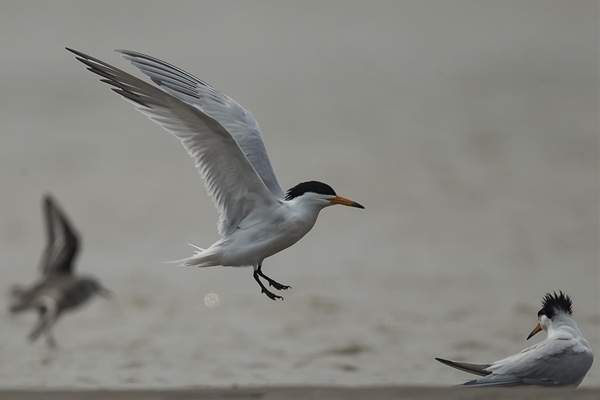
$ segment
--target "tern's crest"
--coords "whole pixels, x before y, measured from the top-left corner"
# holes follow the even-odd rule
[[[538,316],[545,315],[549,318],[551,318],[560,313],[567,313],[571,316],[573,312],[572,309],[572,302],[571,297],[561,291],[557,295],[555,291],[553,294],[547,293],[544,298],[542,303],[544,307],[538,312]]]
[[[332,187],[324,183],[316,181],[307,181],[309,182],[304,182],[297,185],[288,190],[285,197],[285,200],[291,200],[297,197],[301,196],[305,193],[310,192],[326,195],[336,196],[336,193]]]

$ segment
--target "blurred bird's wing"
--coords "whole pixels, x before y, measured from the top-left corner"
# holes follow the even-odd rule
[[[278,199],[283,199],[285,194],[278,181],[267,153],[258,124],[253,115],[234,100],[215,89],[201,80],[182,70],[159,59],[133,51],[123,50],[115,50],[123,55],[125,59],[129,61],[163,90],[182,101],[199,109],[219,122],[234,138],[270,192]]]
[[[195,160],[197,169],[204,180],[205,186],[220,215],[218,227],[222,237],[232,233],[243,219],[254,213],[268,212],[279,203],[266,186],[253,167],[235,139],[223,125],[201,109],[115,67],[78,51],[66,49],[77,55],[76,59],[86,65],[88,70],[102,77],[100,81],[114,86],[113,90],[127,100],[134,104],[136,109],[179,139],[188,152]]]
[[[57,275],[64,274],[69,275],[73,273],[73,269],[74,261],[80,246],[80,239],[64,213],[50,195],[45,195],[43,199],[43,211],[46,229],[47,243],[41,259],[40,267],[42,274],[46,277],[52,275]]]

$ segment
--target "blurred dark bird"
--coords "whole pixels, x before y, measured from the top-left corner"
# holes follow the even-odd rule
[[[538,313],[538,323],[526,339],[528,339],[544,329],[548,335],[545,340],[526,349],[517,354],[489,364],[475,364],[459,362],[436,358],[439,362],[462,371],[482,376],[479,378],[462,384],[471,387],[532,385],[549,386],[578,386],[583,380],[593,362],[593,353],[589,344],[582,336],[576,324],[572,318],[572,302],[569,296],[560,291],[559,295],[547,293],[543,300],[543,307]]]
[[[110,291],[102,287],[96,279],[89,277],[79,277],[74,275],[74,262],[80,247],[80,239],[67,218],[50,195],[45,195],[43,199],[43,212],[46,228],[47,244],[42,255],[40,268],[42,273],[42,278],[30,287],[13,286],[10,291],[11,303],[8,310],[14,314],[29,310],[37,310],[39,316],[38,321],[29,335],[29,340],[34,341],[43,333],[49,346],[55,347],[56,343],[51,330],[53,326],[64,311],[75,309],[86,302],[95,294],[108,298],[112,295]]]

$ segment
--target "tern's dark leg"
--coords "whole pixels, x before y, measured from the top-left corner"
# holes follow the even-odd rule
[[[261,292],[267,295],[271,300],[282,299],[283,301],[283,297],[276,295],[268,290],[259,279],[259,274],[258,270],[255,270],[253,274],[254,278],[257,282],[261,288]]]
[[[257,269],[256,273],[263,278],[268,282],[270,286],[274,287],[277,290],[286,290],[291,288],[291,286],[289,286],[281,284],[267,276],[263,274],[262,269],[262,264],[260,264]]]

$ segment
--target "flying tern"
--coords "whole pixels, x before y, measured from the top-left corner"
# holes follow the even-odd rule
[[[572,299],[561,291],[559,294],[546,294],[543,300],[543,307],[538,313],[538,323],[526,339],[529,339],[542,330],[547,331],[547,338],[541,342],[530,347],[513,356],[488,364],[475,364],[459,362],[436,358],[441,363],[482,377],[463,384],[467,386],[506,386],[529,385],[556,386],[577,386],[581,383],[593,362],[593,353],[588,343],[582,336],[576,324],[572,318]]]
[[[33,309],[38,311],[39,319],[29,336],[30,341],[35,341],[43,332],[50,347],[56,347],[56,342],[52,334],[51,329],[63,312],[74,309],[83,304],[95,294],[110,298],[111,292],[101,286],[95,278],[74,276],[74,262],[80,247],[80,239],[65,215],[50,195],[45,195],[43,201],[43,210],[46,228],[47,243],[40,263],[42,278],[37,282],[29,287],[23,287],[16,285],[11,288],[11,304],[8,310],[12,313],[19,313],[23,311]]]
[[[212,266],[253,267],[253,276],[263,292],[272,300],[284,299],[267,289],[260,279],[265,279],[269,285],[277,290],[285,290],[291,288],[266,276],[261,269],[265,259],[293,245],[312,229],[321,210],[335,204],[361,208],[365,207],[352,200],[338,195],[330,185],[316,181],[303,182],[284,192],[277,179],[266,151],[256,119],[238,103],[192,75],[159,59],[133,51],[115,50],[151,79],[155,86],[102,61],[75,50],[67,48],[90,71],[100,76],[100,81],[113,86],[112,90],[135,105],[136,109],[179,139],[195,163],[219,215],[218,229],[221,239],[205,249],[194,246],[198,251],[191,257],[176,261],[184,266],[208,267]]]

